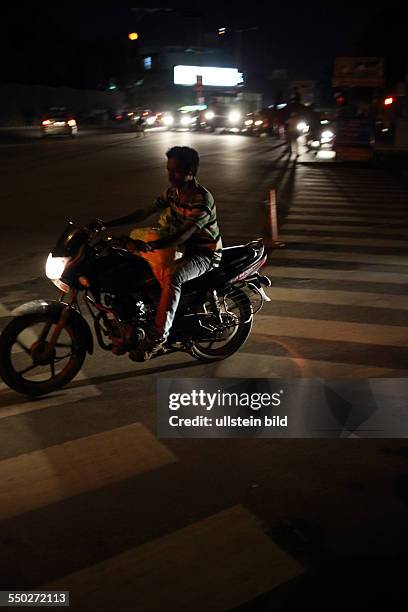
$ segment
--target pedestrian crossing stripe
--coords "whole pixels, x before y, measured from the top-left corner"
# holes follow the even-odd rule
[[[389,208],[382,205],[370,203],[365,204],[361,203],[357,204],[352,204],[347,200],[340,202],[332,202],[326,198],[321,202],[307,198],[301,201],[294,201],[290,208],[290,212],[303,211],[311,213],[316,212],[326,214],[326,212],[336,213],[343,212],[350,214],[361,214],[367,211],[376,213],[386,211],[387,216],[399,216],[407,213],[407,206],[394,206]]]
[[[272,252],[269,258],[272,266],[261,268],[266,273],[273,273],[273,260],[288,259],[300,260],[304,259],[308,260],[313,259],[324,261],[349,262],[372,264],[376,264],[384,266],[389,265],[404,266],[408,266],[408,255],[380,255],[362,252],[355,252],[351,251],[343,252],[318,251],[295,249],[281,249]]]
[[[83,492],[94,490],[177,461],[176,457],[167,447],[160,443],[152,433],[139,423],[129,425],[77,439],[0,461],[0,519],[6,519],[78,495]]]
[[[327,244],[337,244],[347,246],[359,245],[369,247],[396,247],[408,249],[408,240],[377,239],[373,238],[357,238],[332,236],[302,235],[298,235],[282,232],[279,235],[279,239],[285,242]]]
[[[279,337],[269,339],[269,345],[273,344],[285,351],[286,355],[263,354],[257,341],[258,337],[254,335],[255,342],[248,341],[243,350],[235,354],[227,360],[206,365],[205,377],[237,378],[235,377],[249,378],[325,378],[329,379],[338,378],[355,378],[359,379],[374,378],[394,378],[407,377],[408,369],[402,369],[374,366],[366,364],[352,363],[305,358],[298,354],[293,345],[288,341],[283,342]]]
[[[276,275],[280,277],[291,278],[323,279],[332,281],[337,280],[341,281],[381,283],[394,284],[406,284],[408,281],[408,274],[403,273],[385,272],[378,272],[363,270],[322,269],[317,267],[294,267],[278,266],[271,272],[273,281],[273,276]],[[392,299],[390,297],[390,306]]]
[[[408,217],[397,215],[395,220],[390,221],[390,219],[388,215],[372,217],[372,216],[368,214],[362,217],[361,213],[357,213],[353,216],[348,213],[343,214],[330,215],[330,221],[335,222],[343,222],[347,221],[359,223],[385,223],[389,225],[393,223],[397,224],[404,221],[408,222]],[[307,211],[302,214],[293,213],[286,215],[285,222],[298,220],[301,221],[309,221],[314,225],[314,221],[323,221],[327,223],[328,219],[327,215],[309,214]]]
[[[382,325],[367,323],[354,323],[319,319],[288,317],[260,314],[254,320],[253,334],[259,334],[273,338],[274,335],[292,337],[345,342],[398,347],[408,347],[408,327],[388,325]]]
[[[305,304],[309,303],[320,304],[341,305],[353,307],[368,307],[388,309],[408,310],[408,295],[394,295],[392,296],[375,293],[352,291],[308,289],[284,288],[274,286],[268,290],[268,294],[272,301],[281,301]]]
[[[51,407],[66,404],[82,401],[89,398],[101,395],[100,389],[95,385],[90,382],[84,372],[80,371],[75,377],[74,381],[88,381],[88,384],[78,386],[68,386],[63,388],[52,394],[32,400],[24,399],[22,395],[18,394],[3,383],[0,383],[0,420],[14,416],[21,415],[26,413],[44,410]]]
[[[109,612],[118,608],[140,610],[144,612],[208,612],[223,612],[234,608],[301,575],[304,571],[302,566],[279,547],[265,534],[258,520],[243,505],[237,505],[203,519],[176,531],[61,578],[41,586],[41,590],[69,590],[72,603],[79,609],[89,609]]]
[[[329,233],[338,234],[341,232],[345,232],[366,234],[385,235],[398,235],[402,237],[404,233],[404,229],[402,226],[391,228],[383,226],[371,227],[368,224],[364,226],[355,226],[351,225],[343,226],[336,223],[334,219],[332,225],[298,223],[286,223],[282,225],[282,230],[301,231],[303,230],[311,232],[323,233]],[[407,244],[408,246],[408,241],[402,238]]]

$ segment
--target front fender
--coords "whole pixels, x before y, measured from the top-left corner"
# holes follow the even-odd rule
[[[47,314],[57,321],[61,315],[62,310],[67,307],[64,303],[53,300],[35,300],[16,307],[11,314],[16,317],[30,315],[40,314],[42,315]],[[83,343],[88,353],[93,355],[94,346],[93,337],[90,328],[88,324],[78,311],[70,307],[68,307],[70,311],[68,322],[77,330],[79,340]]]

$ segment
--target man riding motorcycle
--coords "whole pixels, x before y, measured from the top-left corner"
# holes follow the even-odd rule
[[[184,254],[181,260],[164,271],[160,301],[157,310],[154,327],[150,331],[141,348],[140,359],[145,361],[150,359],[160,351],[169,334],[180,299],[182,284],[204,274],[208,271],[219,266],[222,254],[222,242],[218,226],[214,199],[210,192],[197,182],[196,176],[199,164],[199,156],[196,150],[188,147],[175,146],[167,151],[167,169],[170,186],[163,195],[157,198],[154,204],[123,217],[102,223],[107,228],[143,221],[155,213],[168,209],[165,228],[168,235],[157,240],[147,242],[129,239],[126,247],[131,251],[138,250],[146,253],[183,245]]]

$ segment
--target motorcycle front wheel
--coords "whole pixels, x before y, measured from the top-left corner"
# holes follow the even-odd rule
[[[24,315],[16,318],[7,325],[0,338],[0,376],[8,386],[16,391],[29,397],[36,397],[50,393],[64,386],[73,379],[82,367],[86,354],[86,350],[78,335],[78,331],[67,322],[61,332],[53,349],[49,342],[57,321],[49,315],[45,313],[41,314]]]
[[[252,307],[250,301],[245,293],[239,289],[235,289],[220,299],[221,316],[227,327],[222,338],[216,336],[203,340],[196,340],[190,350],[192,355],[197,359],[205,362],[221,360],[225,359],[239,350],[246,341],[252,329],[253,319]],[[209,321],[212,325],[217,326],[218,324],[215,313],[210,311],[213,316]],[[207,303],[206,308],[208,312],[212,306]]]

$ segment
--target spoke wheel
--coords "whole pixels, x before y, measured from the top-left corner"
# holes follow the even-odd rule
[[[220,322],[216,314],[210,311],[212,307],[208,302],[206,305],[207,312],[213,315],[208,317],[208,325],[213,331],[208,338],[195,341],[191,351],[194,357],[202,361],[209,361],[225,359],[234,353],[244,344],[250,333],[252,327],[253,319],[252,310],[250,302],[246,295],[241,290],[235,290],[220,300],[222,322]]]
[[[28,396],[37,396],[47,394],[67,384],[79,371],[85,358],[86,352],[78,336],[78,331],[67,322],[62,330],[54,347],[49,343],[57,322],[46,313],[35,315],[25,315],[12,320],[4,330],[0,340],[0,374],[7,385],[15,390]]]

